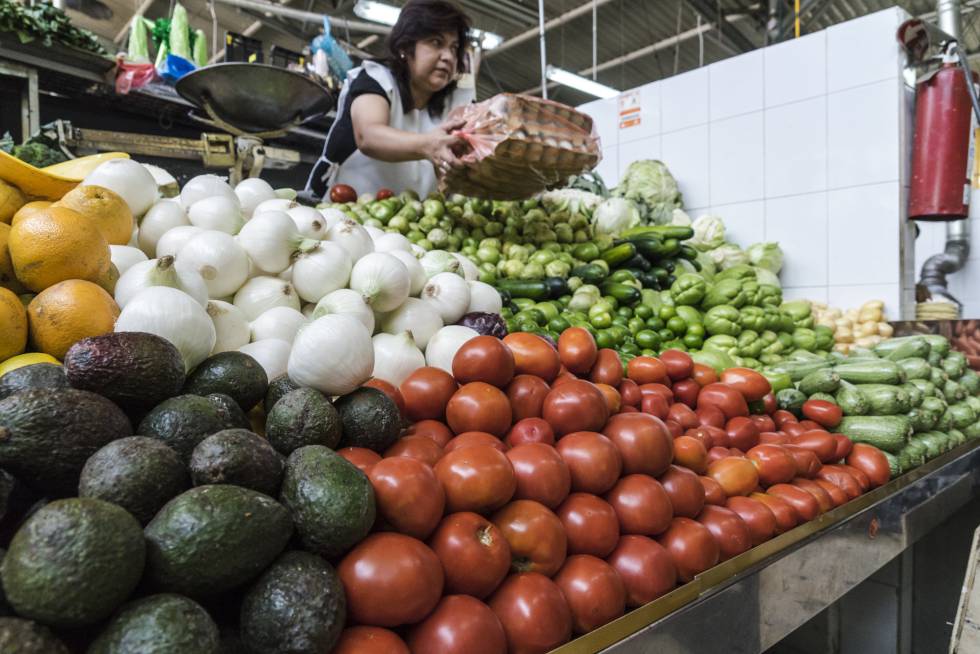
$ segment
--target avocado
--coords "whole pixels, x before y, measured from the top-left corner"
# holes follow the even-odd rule
[[[86,654],[215,654],[218,648],[219,634],[218,627],[205,609],[191,599],[180,595],[164,593],[146,597],[125,605],[109,623],[88,649]]]
[[[293,527],[288,511],[272,498],[252,490],[232,485],[209,485],[192,488],[167,503],[144,530],[147,543],[147,571],[149,579],[162,590],[194,596],[218,594],[245,584],[257,575],[282,552],[292,535]]]
[[[59,365],[51,363],[38,363],[13,369],[0,377],[0,400],[15,393],[30,389],[43,388],[53,389],[70,387],[64,368]]]
[[[230,396],[236,401],[243,411],[248,412],[264,398],[268,388],[269,380],[263,368],[253,357],[239,351],[227,351],[213,355],[204,361],[187,377],[183,392],[200,395],[208,395],[212,393],[220,393]]]
[[[158,439],[141,436],[133,436],[114,441],[103,447],[89,458],[81,473],[78,491],[80,497],[94,497],[120,506],[128,511],[143,525],[149,522],[165,503],[191,486],[186,467],[176,452]]]
[[[341,417],[343,434],[340,443],[340,447],[363,447],[383,454],[398,438],[401,430],[401,416],[396,404],[382,391],[368,387],[362,387],[336,400],[335,405]]]
[[[213,393],[206,396],[206,398],[215,408],[228,429],[234,428],[247,429],[251,429],[251,423],[248,417],[232,397],[221,393]]]
[[[375,521],[376,509],[373,487],[365,474],[337,453],[323,446],[313,445],[297,449],[288,457],[280,497],[281,502],[290,510],[303,547],[309,551],[327,558],[339,557],[368,534]]]
[[[73,387],[97,393],[113,401],[135,420],[164,400],[179,394],[185,379],[183,360],[177,348],[167,340],[154,334],[139,332],[113,332],[83,339],[72,346],[65,356],[64,365],[68,380]]]
[[[279,453],[264,439],[246,429],[227,429],[207,437],[195,447],[190,459],[190,472],[195,486],[210,484],[231,484],[254,490],[275,497],[278,493],[283,473],[283,460]]]
[[[7,601],[6,596],[0,583],[0,616],[14,616],[14,611]],[[0,548],[0,564],[2,564],[2,560],[6,555],[6,551],[7,550]],[[4,651],[1,648],[0,651]]]
[[[307,445],[320,445],[333,449],[338,445],[341,437],[341,423],[339,413],[323,394],[313,388],[301,388],[287,393],[276,403],[268,414],[266,422],[266,436],[275,449],[287,456],[297,449]]]
[[[12,617],[2,617],[0,621],[0,651],[4,654],[70,654],[67,648],[49,629],[33,621]]]
[[[260,576],[248,591],[243,602],[240,621],[242,638],[248,650],[255,654],[318,654],[331,651],[338,640],[346,620],[346,600],[344,588],[334,568],[320,557],[306,552],[291,551],[285,553]]]
[[[152,409],[141,421],[137,431],[141,435],[159,439],[176,451],[183,461],[187,461],[196,445],[206,437],[221,430],[239,426],[229,424],[229,416],[226,410],[219,409],[209,398],[192,395],[181,395],[166,400]],[[240,410],[235,403],[231,402],[235,409]]]
[[[107,443],[133,434],[130,422],[124,413],[108,399],[88,391],[73,389],[38,389],[18,393],[0,401],[0,466],[28,485],[54,496],[74,495],[78,487],[79,474],[88,458]]]
[[[282,374],[269,383],[268,390],[264,402],[264,411],[268,414],[277,402],[286,394],[291,391],[302,388],[290,379],[287,374]]]
[[[136,519],[119,506],[94,498],[70,498],[52,502],[40,509],[26,521],[14,537],[0,568],[0,576],[9,603],[19,615],[56,627],[73,627],[93,624],[109,616],[136,588],[144,570],[145,548],[142,530]]]

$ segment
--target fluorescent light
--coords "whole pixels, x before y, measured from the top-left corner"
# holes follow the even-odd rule
[[[401,11],[399,7],[372,0],[358,0],[353,8],[354,14],[363,19],[388,25],[394,25],[397,21]],[[472,36],[480,45],[483,50],[491,50],[499,46],[504,40],[501,35],[474,28],[470,30]]]
[[[481,30],[477,28],[472,28],[470,31],[471,36],[478,42],[483,50],[492,50],[499,46],[504,40],[502,36],[494,33]]]
[[[620,92],[614,89],[565,70],[549,65],[546,70],[546,77],[552,81],[581,91],[602,98],[610,98],[618,96]]]

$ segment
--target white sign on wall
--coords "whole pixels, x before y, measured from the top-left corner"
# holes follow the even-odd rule
[[[640,92],[636,90],[621,93],[618,97],[619,111],[619,129],[622,130],[635,127],[641,125],[641,103]]]

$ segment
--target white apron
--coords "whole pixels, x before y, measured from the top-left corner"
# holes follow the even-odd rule
[[[373,193],[382,188],[392,189],[396,194],[406,190],[415,190],[423,197],[436,190],[437,180],[432,162],[424,160],[390,163],[371,158],[356,149],[341,165],[330,162],[326,155],[326,143],[341,117],[339,112],[325,142],[323,153],[315,165],[306,186],[308,192],[325,181],[328,189],[337,183],[351,185],[358,193]],[[458,86],[447,100],[443,113],[433,118],[426,108],[404,112],[398,86],[390,70],[384,65],[366,60],[361,67],[350,70],[337,102],[338,111],[345,111],[347,97],[351,83],[363,70],[383,88],[390,103],[389,126],[407,132],[422,133],[434,130],[443,122],[452,108],[472,102],[475,96],[475,90],[470,83]]]

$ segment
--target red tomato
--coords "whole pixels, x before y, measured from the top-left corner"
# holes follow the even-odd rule
[[[724,507],[707,505],[697,519],[702,524],[707,527],[718,543],[719,549],[719,560],[724,561],[734,557],[746,551],[752,547],[752,537],[748,526],[738,514]]]
[[[370,387],[381,391],[387,395],[396,405],[401,415],[404,416],[406,411],[406,403],[400,391],[393,384],[381,379],[374,378],[363,384],[364,387]]]
[[[378,627],[362,626],[347,627],[341,634],[339,640],[333,650],[331,650],[332,654],[410,654],[410,650],[401,638],[390,630]]]
[[[720,381],[715,369],[705,364],[695,363],[692,375],[692,379],[698,383],[701,387]]]
[[[694,379],[685,379],[677,381],[673,384],[672,389],[675,400],[684,404],[693,409],[697,406],[697,401],[702,387]]]
[[[452,396],[446,407],[447,423],[456,434],[473,431],[487,432],[499,438],[505,436],[511,425],[512,416],[510,404],[505,394],[497,388],[484,382],[472,382],[463,386]]]
[[[799,422],[800,426],[804,428],[807,431],[815,430],[820,431],[826,432],[827,430],[821,425],[811,420],[806,420],[806,419]]]
[[[450,595],[443,598],[429,617],[411,629],[408,635],[408,643],[413,653],[438,652],[442,654],[506,654],[507,648],[506,638],[502,625],[494,612],[485,604],[479,600],[466,595]]]
[[[836,433],[831,435],[834,437],[836,445],[836,451],[834,457],[834,461],[843,461],[850,453],[854,443],[846,436],[842,434]]]
[[[515,500],[493,515],[493,521],[509,544],[512,558],[511,567],[518,572],[538,572],[550,577],[559,570],[567,555],[567,538],[561,522],[553,512],[540,503],[529,500]]]
[[[628,361],[626,371],[627,377],[639,385],[660,383],[668,377],[667,367],[661,360],[654,357],[646,356],[638,356]]]
[[[705,492],[705,503],[715,505],[724,506],[728,498],[720,484],[710,477],[702,475],[698,475]]]
[[[538,377],[531,375],[516,375],[507,388],[507,395],[512,407],[513,420],[518,421],[532,417],[540,417],[544,400],[551,389],[545,381]]]
[[[626,592],[626,604],[631,608],[641,606],[673,590],[677,582],[677,574],[672,558],[665,548],[656,541],[644,536],[632,535],[623,535],[612,554],[605,560],[621,575]]]
[[[622,457],[616,445],[605,436],[594,432],[577,432],[564,436],[556,445],[556,449],[569,468],[573,491],[590,493],[598,495],[607,492],[620,477],[623,465]]]
[[[756,426],[760,433],[771,432],[775,432],[776,430],[775,424],[771,417],[767,415],[752,415],[750,418]]]
[[[589,555],[575,555],[568,558],[554,580],[564,594],[572,613],[574,634],[585,634],[623,615],[625,611],[626,601],[626,592],[622,579],[617,571],[602,559]]]
[[[830,463],[834,461],[837,448],[837,443],[834,437],[826,431],[811,430],[790,439],[791,443],[795,445],[814,452],[822,463]]]
[[[642,401],[642,395],[636,382],[630,379],[624,379],[620,384],[618,390],[620,394],[623,405],[635,407],[639,407]]]
[[[330,190],[329,196],[331,202],[336,204],[356,202],[358,198],[356,190],[351,186],[344,184],[335,184]]]
[[[674,516],[678,516],[696,518],[704,507],[705,503],[705,491],[696,474],[686,468],[672,465],[659,479],[671,502]]]
[[[752,369],[736,367],[724,370],[721,375],[721,382],[733,388],[743,395],[746,401],[751,402],[761,400],[772,390],[770,383],[762,374]]]
[[[443,449],[434,441],[423,436],[405,436],[397,441],[384,454],[385,458],[394,457],[407,457],[415,459],[431,467],[435,465],[443,455]]]
[[[400,387],[400,391],[405,400],[406,406],[405,416],[410,420],[417,421],[431,419],[440,420],[444,417],[447,403],[457,390],[458,385],[451,375],[442,369],[427,366],[416,370],[403,381]]]
[[[517,332],[507,335],[502,342],[513,352],[515,363],[515,372],[519,375],[528,374],[536,376],[549,383],[557,377],[561,366],[558,351],[542,338],[534,334],[521,332]]]
[[[760,401],[763,411],[767,415],[772,416],[776,412],[778,404],[774,393],[770,392]]]
[[[460,593],[483,599],[495,590],[510,571],[511,557],[509,545],[497,527],[483,516],[470,512],[461,512],[446,516],[438,526],[428,543],[440,560],[445,574],[445,588],[447,593]]]
[[[890,478],[890,469],[887,459],[881,451],[870,445],[859,443],[855,443],[850,454],[846,458],[847,465],[854,467],[864,473],[870,482],[870,487],[873,488],[886,484]]]
[[[700,423],[698,417],[690,407],[681,403],[675,403],[670,408],[666,419],[676,421],[685,431],[689,429],[697,427]]]
[[[551,426],[558,437],[577,431],[597,431],[605,424],[609,414],[605,398],[602,393],[594,384],[581,380],[574,380],[563,384],[549,392],[545,399],[541,415]]]
[[[596,388],[601,392],[604,398],[609,416],[619,412],[622,402],[618,390],[610,385],[601,383],[595,383]]]
[[[602,383],[615,387],[620,384],[624,376],[624,367],[619,355],[615,350],[608,348],[599,349],[596,361],[589,374],[589,379],[594,383]]]
[[[555,438],[553,430],[549,424],[543,418],[525,418],[513,424],[505,439],[505,443],[510,447],[514,447],[521,444],[528,443],[542,443],[554,446]]]
[[[820,461],[815,453],[810,450],[791,443],[783,446],[793,457],[797,466],[797,476],[812,478],[820,468]]]
[[[448,442],[443,451],[444,455],[462,448],[477,445],[487,445],[505,453],[508,449],[505,443],[495,436],[486,432],[478,431],[471,431],[469,432],[463,432]]]
[[[443,569],[437,556],[421,541],[398,533],[383,532],[370,535],[347,554],[338,566],[338,573],[346,594],[348,619],[354,622],[379,626],[391,627],[418,622],[425,618],[437,604],[441,595],[444,581]]]
[[[673,516],[673,511],[668,494],[657,480],[645,474],[633,474],[624,476],[604,497],[615,510],[619,520],[621,533],[645,535],[656,535],[667,529]]]
[[[777,428],[781,430],[787,423],[797,423],[798,421],[794,414],[788,411],[780,409],[776,411],[771,415]]]
[[[789,437],[785,434],[781,432],[762,432],[760,435],[760,444],[769,444],[784,445],[789,443],[790,441]]]
[[[726,447],[716,445],[708,450],[708,456],[707,461],[709,466],[715,462],[732,456],[731,451]]]
[[[748,417],[735,417],[727,421],[725,428],[729,438],[730,447],[734,447],[746,451],[759,444],[759,430],[755,423]]]
[[[377,191],[375,198],[377,200],[382,200],[390,198],[394,196],[394,192],[390,189],[386,188],[382,188]]]
[[[598,355],[598,349],[594,338],[589,331],[581,327],[571,327],[562,332],[558,340],[558,351],[561,364],[570,372],[576,375],[586,375],[591,370],[595,363]]]
[[[479,381],[501,388],[506,387],[514,377],[515,363],[514,356],[509,348],[497,338],[492,336],[478,336],[467,341],[459,348],[452,361],[453,375],[461,385]]]
[[[820,479],[817,479],[813,481],[826,492],[830,497],[835,508],[845,504],[849,499],[848,494],[842,489],[831,482]]]
[[[726,431],[723,429],[710,426],[702,426],[700,429],[707,435],[711,442],[712,446],[717,446],[728,447],[730,444],[730,440]]]
[[[555,378],[551,384],[551,388],[553,389],[569,381],[579,380],[575,375],[567,371],[563,371]]]
[[[638,408],[633,406],[624,405],[620,408],[619,413],[638,413],[640,412]]]
[[[661,395],[656,393],[651,393],[642,397],[641,402],[641,411],[662,420],[666,420],[669,412],[670,402]]]
[[[676,422],[668,419],[663,422],[671,438],[676,438],[683,435],[684,431],[682,427]]]
[[[606,424],[603,432],[616,446],[623,458],[623,474],[641,473],[657,476],[667,469],[673,459],[673,441],[663,422],[652,416],[640,413],[614,415]]]
[[[353,447],[348,447],[337,450],[337,453],[362,471],[367,474],[371,467],[383,459],[380,455],[373,451],[365,448]]]
[[[539,573],[519,573],[507,578],[488,603],[501,622],[507,637],[509,654],[541,654],[562,645],[570,639],[572,631],[572,615],[561,589],[551,580]]]
[[[689,378],[693,372],[694,364],[693,359],[685,352],[674,349],[668,349],[661,353],[659,357],[661,361],[665,364],[669,378],[673,381]]]
[[[368,475],[374,489],[378,515],[396,531],[420,539],[426,539],[442,518],[445,502],[444,492],[437,478],[429,466],[415,459],[406,457],[391,457],[378,462],[370,470]]]
[[[847,471],[836,466],[823,466],[818,472],[816,477],[817,481],[824,481],[833,484],[843,491],[849,499],[853,499],[859,496],[862,492],[861,487],[852,474]]]
[[[586,493],[573,493],[558,507],[557,514],[563,525],[568,541],[568,554],[588,554],[602,558],[608,555],[616,547],[619,537],[619,522],[614,509],[609,503],[594,495]]]
[[[692,581],[696,575],[718,564],[720,554],[717,540],[704,525],[692,519],[681,517],[673,519],[668,530],[657,539],[670,555],[675,566],[680,580],[685,583]]]
[[[709,426],[719,428],[723,428],[726,422],[724,413],[717,407],[713,405],[706,405],[696,408],[696,414],[699,419],[701,426]]]
[[[796,477],[798,471],[796,461],[787,449],[780,445],[768,444],[761,444],[747,451],[747,458],[754,463],[758,471],[759,484],[766,487],[779,483],[786,483]]]
[[[775,496],[784,500],[793,508],[796,513],[798,523],[806,522],[815,518],[820,514],[820,506],[815,496],[811,493],[799,487],[788,484],[776,484],[767,489],[767,494]]]
[[[640,389],[641,395],[645,398],[650,395],[658,395],[662,396],[669,406],[673,401],[673,392],[670,387],[661,383],[650,383],[648,384],[641,384]]]
[[[791,440],[809,430],[800,423],[786,423],[781,427],[781,431],[789,436]]]
[[[702,441],[694,437],[685,435],[674,439],[674,460],[677,464],[693,471],[698,474],[704,474],[707,470],[707,451]]]
[[[423,436],[432,440],[442,448],[453,438],[453,433],[444,423],[437,420],[423,420],[413,424],[407,431],[406,436]]]
[[[745,399],[740,393],[730,386],[720,383],[708,385],[702,389],[698,397],[698,407],[705,406],[714,406],[723,412],[726,420],[740,416],[748,416],[749,412]]]
[[[832,499],[828,492],[810,479],[798,478],[793,480],[792,485],[802,489],[810,493],[817,501],[821,513],[826,513],[834,508],[834,504]]]
[[[756,546],[774,537],[776,533],[777,525],[775,516],[769,507],[752,496],[747,497],[738,496],[727,499],[726,507],[741,517],[747,526],[751,535],[751,546]]]
[[[791,504],[781,497],[764,493],[753,493],[748,497],[765,505],[772,513],[776,522],[776,534],[779,535],[794,528],[800,521],[798,514]]]
[[[747,459],[736,457],[728,457],[709,464],[708,475],[720,484],[728,497],[736,495],[747,495],[755,489],[759,482],[759,477],[755,465]]]
[[[516,491],[516,480],[511,463],[503,453],[492,447],[484,445],[475,445],[460,449],[445,455],[437,464],[434,470],[445,491],[447,510],[451,512],[472,511],[479,513],[493,511],[507,503]]]
[[[861,488],[862,492],[866,492],[872,487],[870,477],[861,469],[854,466],[849,463],[839,464],[840,468],[852,474]]]
[[[512,449],[505,454],[513,466],[517,484],[514,499],[525,499],[537,501],[553,510],[563,502],[570,492],[571,480],[569,469],[554,447],[540,443],[525,443]]]

